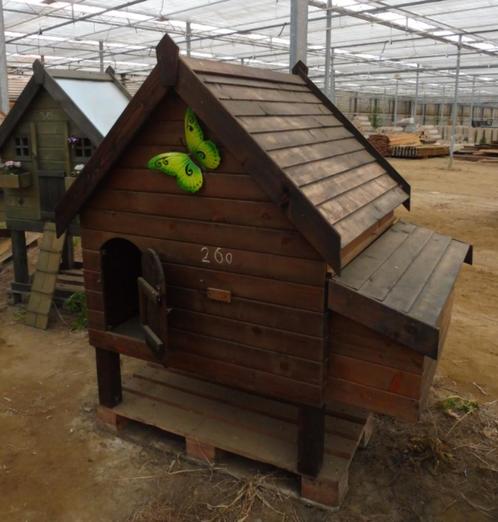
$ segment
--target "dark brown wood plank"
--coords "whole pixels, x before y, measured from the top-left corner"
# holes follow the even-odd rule
[[[237,389],[286,400],[299,404],[318,404],[322,399],[321,387],[302,382],[298,384],[297,381],[258,370],[250,369],[180,351],[172,351],[169,362],[172,369],[179,370],[191,375],[206,379],[212,382],[233,387]],[[92,345],[111,351],[146,360],[153,360],[153,355],[146,346],[144,341],[116,334],[94,330],[89,330],[89,338]]]
[[[377,178],[385,174],[384,169],[374,162],[363,166],[358,167],[344,173],[334,175],[304,186],[302,189],[306,195],[315,205],[319,205],[332,198],[338,195],[353,189],[367,182]]]
[[[194,311],[228,318],[243,322],[294,332],[316,337],[324,337],[324,324],[325,318],[323,314],[290,308],[242,298],[232,297],[229,307],[224,303],[206,299],[205,293],[199,290],[183,288],[169,285],[168,290],[168,301],[171,306]]]
[[[359,289],[369,278],[389,257],[394,252],[398,249],[414,230],[416,226],[412,224],[402,222],[398,222],[383,234],[361,255],[355,258],[342,272],[340,278],[341,283],[355,289]]]
[[[420,402],[417,400],[363,385],[335,378],[329,378],[325,394],[325,398],[326,402],[336,401],[353,406],[365,408],[373,412],[389,415],[399,419],[414,422],[418,420],[420,409]]]
[[[292,257],[278,256],[271,254],[242,250],[222,248],[218,245],[200,244],[181,241],[164,240],[128,234],[122,231],[118,236],[127,239],[144,252],[148,247],[156,250],[164,262],[182,264],[257,276],[318,286],[322,286],[325,280],[326,266],[324,262]],[[83,230],[85,248],[99,246],[91,250],[99,250],[100,246],[96,238],[103,244],[108,240],[115,237],[115,233],[106,233],[100,230],[88,241],[86,236],[88,231]]]
[[[322,127],[324,128],[301,130],[293,130],[278,132],[272,131],[265,133],[259,133],[254,135],[254,139],[267,151],[271,151],[291,147],[299,146],[321,142],[346,138],[352,135],[342,127]]]
[[[397,186],[383,194],[377,199],[365,206],[360,208],[351,214],[334,224],[334,227],[341,237],[341,243],[342,247],[346,246],[370,226],[381,220],[384,216],[396,208],[406,200],[408,196],[401,187]]]
[[[326,215],[329,222],[333,224],[339,221],[345,217],[352,214],[357,210],[366,206],[397,186],[395,181],[386,174],[384,174],[349,190],[330,199],[319,205],[319,209]]]
[[[137,145],[127,149],[117,160],[116,164],[121,168],[128,168],[145,169],[149,160],[156,155],[167,152],[188,152],[185,146],[161,145],[163,144],[153,145]],[[239,160],[226,150],[222,150],[221,157],[221,163],[217,170],[221,172],[240,173],[246,173]],[[157,171],[157,175],[165,177],[167,176]],[[171,182],[175,182],[174,178],[170,178]]]
[[[458,241],[452,240],[444,255],[432,272],[423,290],[411,308],[409,314],[422,321],[432,324],[439,324],[441,313],[450,296],[457,277],[462,265],[469,251],[469,245]]]
[[[306,359],[294,357],[292,353],[285,353],[286,344],[275,344],[281,350],[262,349],[262,347],[240,342],[239,339],[249,340],[243,331],[247,331],[242,322],[238,323],[241,333],[237,336],[235,331],[230,331],[224,327],[223,320],[218,319],[221,335],[216,337],[211,334],[207,329],[202,327],[208,324],[204,322],[193,330],[179,329],[177,323],[181,321],[177,317],[177,321],[172,319],[169,327],[171,331],[168,341],[168,349],[174,351],[181,351],[212,359],[287,377],[299,381],[313,383],[318,385],[323,381],[322,365],[312,359],[311,355]],[[179,316],[183,313],[176,310],[173,313]],[[293,337],[288,334],[288,340]],[[194,315],[199,319],[199,314]],[[323,352],[323,347],[319,350]]]
[[[264,118],[259,117],[243,116],[238,118],[242,125],[249,133],[254,134],[262,132],[274,132],[304,129],[310,129],[334,126],[340,126],[338,121],[333,115],[321,115],[307,116],[292,115],[290,116],[268,116]]]
[[[359,291],[364,295],[383,301],[392,289],[394,289],[400,279],[421,252],[427,251],[424,257],[425,262],[429,262],[440,249],[445,250],[449,241],[443,240],[443,236],[440,236],[425,228],[417,227],[412,232],[397,250],[392,253],[389,257],[368,279],[362,286]],[[413,288],[404,285],[403,292],[413,293]],[[422,272],[418,272],[419,276],[427,272],[421,265]]]
[[[204,185],[198,194],[210,198],[224,198],[237,200],[258,201],[270,201],[269,197],[256,183],[250,175],[217,172],[204,172]],[[165,193],[179,195],[185,195],[184,191],[175,183],[168,182],[165,176],[158,175],[156,172],[145,169],[116,169],[110,174],[109,179],[104,182],[103,187],[110,190],[124,190],[142,192]]]
[[[318,362],[323,361],[323,339],[275,329],[208,314],[195,312],[174,307],[168,318],[168,327],[182,331],[179,336],[188,334],[189,332],[214,339],[229,341],[268,351],[280,353]],[[253,357],[258,357],[256,352]],[[224,355],[228,356],[228,352]]]
[[[329,377],[336,378],[355,383],[387,391],[399,395],[419,399],[421,395],[421,387],[422,379],[420,375],[406,372],[389,367],[353,358],[349,356],[333,353],[330,355],[329,368]]]
[[[409,311],[415,301],[422,291],[433,272],[445,254],[451,243],[451,239],[434,233],[429,241],[425,242],[423,249],[413,258],[410,264],[396,283],[384,300],[386,305],[406,313]],[[447,289],[446,296],[448,296],[451,290]],[[407,247],[408,239],[402,247]]]
[[[254,77],[238,77],[217,75],[206,73],[198,73],[199,78],[206,84],[215,84],[231,86],[237,86],[262,89],[275,90],[282,90],[298,92],[309,92],[308,88],[303,84],[293,83],[284,83],[273,81],[268,81],[260,80]]]
[[[196,197],[191,195],[179,195],[163,193],[159,194],[148,192],[138,192],[109,190],[101,191],[92,198],[89,207],[95,209],[129,212],[140,214],[179,218],[221,223],[269,228],[288,229],[294,229],[293,225],[279,208],[272,202],[259,202],[236,200],[221,198]],[[175,183],[174,179],[169,177],[167,181]]]
[[[320,103],[298,103],[278,102],[252,101],[243,101],[221,100],[222,105],[235,117],[244,116],[269,116],[298,115],[319,115],[328,114],[328,110]]]
[[[424,362],[424,356],[362,324],[352,320],[338,313],[331,313],[329,343],[331,347],[331,353],[351,357],[356,359],[418,375],[422,374]]]
[[[353,320],[418,352],[436,359],[439,339],[439,334],[437,329],[415,318],[392,309],[373,299],[365,296],[354,290],[348,288],[331,279],[329,284],[328,301],[330,309]]]
[[[82,216],[81,220],[83,227],[89,230],[82,230],[82,234],[88,241],[93,233],[99,235],[98,231],[113,232],[114,234],[136,236],[191,242],[202,245],[213,245],[217,247],[231,248],[250,251],[257,248],[260,252],[299,258],[319,260],[320,256],[316,252],[302,237],[298,232],[290,230],[266,229],[254,227],[204,222],[130,213],[88,209]],[[99,239],[94,239],[92,244],[97,244],[104,239],[102,235]],[[101,246],[87,246],[92,250],[98,250]],[[144,232],[149,235],[142,236]],[[107,239],[111,236],[106,234]]]
[[[354,138],[346,138],[320,143],[296,147],[292,147],[269,152],[270,157],[283,169],[324,159],[339,155],[357,151],[363,149]]]
[[[285,172],[295,184],[301,187],[308,184],[357,167],[372,163],[373,159],[369,153],[363,150],[360,150],[355,152],[329,157],[319,161],[312,162],[306,165],[301,165],[285,169]]]

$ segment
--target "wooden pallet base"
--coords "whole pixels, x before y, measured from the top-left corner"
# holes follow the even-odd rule
[[[168,371],[154,365],[148,365],[123,384],[123,401],[112,409],[101,406],[97,409],[98,420],[116,430],[120,430],[130,419],[184,437],[187,456],[212,465],[222,453],[226,452],[276,467],[296,475],[300,481],[300,491],[302,498],[330,507],[339,507],[348,489],[348,477],[350,464],[358,447],[367,445],[372,429],[372,418],[368,413],[337,404],[327,412],[324,461],[318,477],[314,478],[299,475],[297,471],[297,429],[298,407],[278,402]]]

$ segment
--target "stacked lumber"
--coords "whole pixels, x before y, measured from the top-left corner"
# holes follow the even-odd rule
[[[421,138],[422,143],[429,144],[437,143],[442,137],[437,127],[433,125],[424,125],[421,128],[420,140]]]
[[[420,145],[421,143],[418,133],[399,132],[401,133],[397,133],[387,134],[391,148],[393,147],[407,145]]]
[[[467,161],[470,161],[486,163],[498,163],[498,142],[492,142],[491,144],[475,145],[467,145],[461,148],[454,153],[456,159]]]
[[[447,156],[449,153],[449,147],[445,145],[400,145],[392,148],[391,153],[392,157],[400,158],[423,159],[432,157]]]
[[[374,146],[377,151],[383,156],[390,156],[390,146],[389,137],[384,134],[371,134],[368,138],[369,143]]]

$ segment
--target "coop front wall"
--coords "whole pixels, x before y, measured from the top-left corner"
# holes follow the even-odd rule
[[[222,163],[216,171],[204,173],[204,186],[200,193],[190,195],[180,190],[173,178],[144,168],[149,158],[161,152],[183,151],[183,118],[186,107],[178,97],[169,95],[129,146],[126,152],[85,208],[81,216],[85,282],[88,296],[90,337],[94,345],[145,358],[152,358],[143,342],[117,335],[107,329],[104,297],[102,293],[101,260],[100,250],[106,241],[118,237],[129,240],[141,250],[152,247],[160,256],[166,277],[168,306],[173,309],[168,318],[168,344],[171,366],[213,381],[300,403],[322,404],[325,378],[326,297],[325,293],[326,265],[317,253],[225,148],[220,137],[209,135],[220,148]],[[206,296],[210,287],[230,294],[230,303],[215,301]]]
[[[17,160],[15,153],[15,136],[25,136],[29,138],[30,157],[26,159],[21,159],[22,167],[32,174],[31,184],[27,188],[5,189],[5,211],[7,224],[10,229],[41,231],[43,226],[41,222],[48,218],[47,212],[53,215],[56,206],[64,191],[64,180],[45,178],[43,186],[39,178],[38,172],[58,174],[62,177],[70,174],[75,164],[80,162],[73,154],[68,143],[68,136],[73,135],[84,138],[76,125],[70,120],[58,102],[53,99],[43,88],[33,100],[5,145],[1,153],[2,160]]]

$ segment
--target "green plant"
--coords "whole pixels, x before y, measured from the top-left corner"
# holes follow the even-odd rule
[[[380,116],[380,111],[379,107],[378,102],[377,100],[374,100],[373,108],[372,112],[370,116],[370,122],[373,128],[376,129],[382,126],[382,119]]]
[[[72,329],[76,330],[80,330],[86,328],[88,323],[87,310],[87,305],[86,296],[84,292],[75,292],[65,301],[64,305],[64,309],[69,312],[75,315],[75,319],[71,325]]]
[[[466,399],[459,396],[450,396],[440,402],[441,408],[447,413],[453,416],[457,417],[462,414],[469,414],[479,409],[477,401]]]

